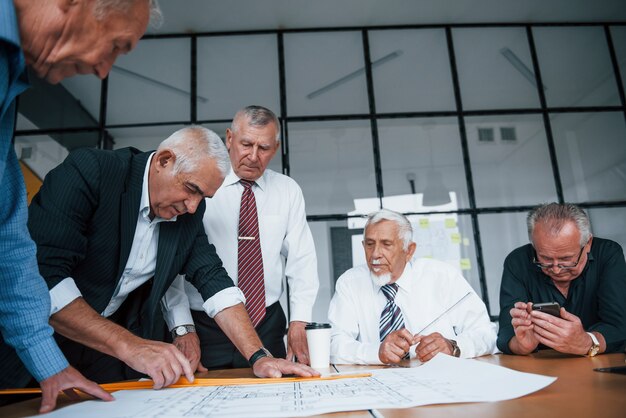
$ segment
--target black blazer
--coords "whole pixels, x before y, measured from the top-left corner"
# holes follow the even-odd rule
[[[150,153],[143,153],[133,147],[112,151],[80,149],[71,153],[64,162],[47,175],[39,192],[34,197],[29,208],[29,230],[36,244],[39,268],[50,289],[67,277],[72,277],[87,303],[99,313],[103,311],[111,299],[128,260],[138,216],[144,172]],[[223,289],[234,286],[204,231],[202,220],[206,205],[203,200],[195,213],[179,216],[176,222],[162,222],[160,226],[156,268],[150,295],[143,307],[141,322],[152,326],[144,327],[144,338],[159,338],[163,331],[163,322],[160,310],[160,300],[177,274],[183,274],[200,292],[205,300]]]

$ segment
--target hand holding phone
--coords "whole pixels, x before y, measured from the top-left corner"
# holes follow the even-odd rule
[[[532,310],[534,310],[544,312],[553,316],[561,318],[560,317],[560,305],[556,302],[548,302],[544,303],[540,303],[534,304],[532,306]]]

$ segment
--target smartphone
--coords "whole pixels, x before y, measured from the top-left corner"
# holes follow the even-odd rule
[[[560,305],[556,302],[548,302],[544,303],[541,303],[533,304],[531,309],[547,313],[556,317],[560,317]]]

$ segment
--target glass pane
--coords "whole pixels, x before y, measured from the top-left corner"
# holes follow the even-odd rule
[[[438,111],[455,110],[455,104],[445,32],[442,28],[430,30],[390,30],[369,32],[370,51],[377,112],[381,113],[390,112]]]
[[[202,120],[213,119],[232,119],[239,109],[248,105],[256,104],[268,107],[277,114],[280,114],[278,56],[277,56],[276,35],[262,35],[258,36],[200,37],[197,42],[198,58],[198,99],[197,106],[198,118]]]
[[[467,134],[477,207],[533,205],[548,201],[557,201],[555,187],[543,121],[541,115],[505,116],[475,117],[466,119]]]
[[[428,119],[405,119],[379,120],[378,124],[383,182],[385,196],[396,196],[417,193],[420,199],[417,203],[421,208],[403,208],[401,212],[423,212],[423,206],[433,207],[455,201],[454,207],[447,207],[442,210],[452,210],[469,207],[467,195],[467,185],[463,162],[457,118],[430,118]]]
[[[64,79],[61,83],[70,94],[78,101],[80,105],[91,117],[96,125],[99,118],[101,94],[101,87],[102,81],[94,75],[77,75],[75,76]]]
[[[594,113],[552,114],[551,121],[565,201],[576,202],[622,200],[626,200],[626,126],[623,112],[603,112]]]
[[[119,57],[109,76],[107,115],[107,125],[122,124],[179,121],[190,121],[190,39],[147,39],[139,42],[136,49],[130,54]]]
[[[318,272],[320,284],[316,301],[313,310],[313,321],[320,321],[327,322],[328,307],[334,291],[337,278],[352,266],[352,251],[351,236],[354,231],[347,228],[347,221],[317,221],[308,223],[311,230],[315,245],[318,264]],[[307,206],[308,213],[308,202],[306,202]]]
[[[626,257],[626,207],[616,207],[614,208],[592,208],[586,210],[589,216],[591,222],[593,235],[599,237],[599,238],[610,239],[621,245]]]
[[[100,93],[101,81],[93,75],[85,75],[68,78],[58,84],[53,85],[35,77],[30,77],[31,88],[27,89],[19,98],[19,113],[31,121],[35,129],[55,129],[73,127],[93,127],[98,126],[100,103]]]
[[[626,85],[626,26],[612,26],[611,31],[612,39],[616,55],[619,65],[621,75],[622,85]]]
[[[134,147],[142,151],[151,151],[156,149],[162,141],[169,137],[172,133],[185,126],[181,125],[173,125],[169,126],[159,126],[132,128],[120,128],[107,130],[113,138],[114,142],[114,149],[118,149],[128,147]]]
[[[334,122],[304,123],[289,123],[289,148],[290,174],[301,186],[306,201],[307,215],[331,214],[345,214],[355,210],[355,199],[374,199],[375,208],[378,208],[371,135],[370,121],[332,121]]]
[[[486,280],[489,298],[491,315],[498,315],[500,310],[499,301],[500,286],[502,277],[504,260],[509,253],[515,249],[525,244],[529,243],[526,225],[526,217],[527,213],[523,212],[515,213],[483,214],[477,216],[480,230]]]
[[[287,111],[290,116],[340,114],[357,114],[368,113],[368,105],[366,81],[364,69],[363,47],[361,32],[329,32],[327,33],[308,33],[286,34],[284,38],[287,100]]]
[[[39,181],[43,181],[48,172],[61,163],[67,156],[69,151],[52,137],[47,135],[35,135],[33,136],[16,136],[14,146],[17,157],[30,171]],[[73,137],[74,141],[79,142],[82,134],[65,134]],[[29,186],[29,178],[25,176],[26,185]],[[31,198],[30,187],[28,187],[29,195]]]
[[[465,110],[482,109],[539,107],[539,100],[530,52],[528,45],[526,32],[524,28],[465,28],[453,30],[455,52],[461,90],[462,103]]]
[[[532,28],[548,106],[598,106],[619,105],[616,83],[604,32],[602,27],[553,27]]]

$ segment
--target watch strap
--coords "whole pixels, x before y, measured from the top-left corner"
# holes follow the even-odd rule
[[[461,351],[456,341],[449,339],[451,340],[447,340],[451,343],[452,347],[452,356],[456,357],[460,357],[461,353]]]
[[[254,363],[260,359],[264,357],[268,357],[272,358],[273,357],[271,353],[264,347],[261,347],[259,350],[252,354],[248,361],[250,365],[250,367],[253,367]]]
[[[590,357],[592,357],[598,354],[600,347],[600,346],[599,342],[597,338],[593,333],[589,332],[586,333],[590,336],[590,337],[592,341],[592,344],[589,350],[586,355]]]

